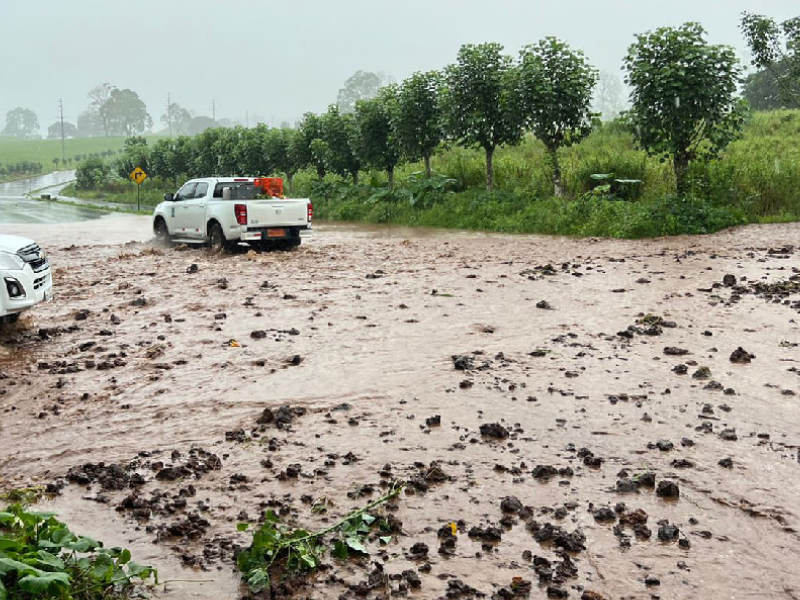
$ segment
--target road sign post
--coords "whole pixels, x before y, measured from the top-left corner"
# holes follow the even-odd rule
[[[137,167],[130,173],[129,177],[137,184],[137,211],[140,211],[140,191],[143,181],[148,177],[141,167]]]

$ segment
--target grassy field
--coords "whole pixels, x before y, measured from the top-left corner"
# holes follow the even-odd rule
[[[75,167],[82,159],[75,160],[75,157],[84,157],[91,154],[104,153],[108,151],[119,152],[124,146],[125,137],[82,138],[65,140],[65,155],[70,161],[66,165],[60,164],[57,168],[53,160],[57,158],[61,160],[62,155],[61,140],[24,140],[0,135],[0,165],[14,164],[24,161],[41,163],[43,173]],[[147,136],[148,142],[159,138],[152,136]]]

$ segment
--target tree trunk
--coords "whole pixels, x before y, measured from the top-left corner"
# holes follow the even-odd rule
[[[294,174],[290,172],[287,172],[287,179],[289,191],[293,193],[293,178]]]
[[[316,169],[318,177],[320,180],[324,179],[326,173],[325,170],[324,166],[317,165]]]
[[[486,186],[488,191],[493,191],[494,183],[493,158],[494,147],[485,146],[486,158]]]
[[[357,186],[359,181],[359,175],[358,171],[355,171],[351,173],[351,174],[353,181],[353,185]]]
[[[552,183],[553,181],[554,195],[559,198],[563,195],[561,171],[558,157],[557,148],[552,148],[547,150],[549,150],[553,170]]]
[[[424,160],[425,169],[426,173],[426,178],[430,179],[431,177],[431,157],[430,152],[426,152],[423,158]]]
[[[394,167],[389,167],[387,170],[388,177],[388,181],[389,189],[392,190],[394,189]]]
[[[683,153],[676,153],[673,158],[673,167],[676,180],[677,193],[679,197],[685,196],[688,191],[688,179],[689,157]]]

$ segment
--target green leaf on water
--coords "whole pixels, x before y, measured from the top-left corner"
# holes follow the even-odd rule
[[[250,589],[253,593],[259,593],[270,586],[270,578],[267,570],[263,568],[255,569],[249,572],[247,581]]]
[[[345,541],[348,547],[353,550],[364,554],[368,553],[367,549],[364,545],[360,539],[353,537],[348,537]]]
[[[348,549],[346,544],[341,540],[337,540],[334,544],[332,554],[335,558],[342,559],[346,559],[348,555]]]
[[[237,526],[237,531],[242,532],[246,531],[249,529],[250,525],[249,523],[238,523]]]

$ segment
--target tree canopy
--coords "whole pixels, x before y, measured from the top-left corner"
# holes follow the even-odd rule
[[[486,43],[478,45],[466,44],[459,49],[456,63],[445,69],[446,93],[444,97],[446,125],[449,135],[461,145],[467,147],[479,146],[484,149],[486,156],[486,189],[494,189],[493,155],[495,150],[500,144],[516,144],[522,138],[523,122],[513,91],[514,66],[511,58],[503,53],[503,46],[497,43]]]
[[[630,120],[640,145],[650,153],[672,159],[678,193],[682,195],[688,191],[687,173],[690,162],[700,157],[713,158],[739,134],[744,118],[743,104],[737,96],[741,70],[734,50],[728,46],[708,44],[705,38],[706,32],[699,23],[687,23],[678,28],[664,27],[638,36],[624,60],[627,76],[626,81],[631,87],[631,103]]]
[[[796,106],[800,105],[800,16],[779,23],[769,17],[745,12],[742,17],[741,27],[752,54],[752,63],[759,69],[769,74],[783,101],[789,105]]]
[[[553,37],[548,37],[536,44],[525,47],[520,53],[518,84],[520,106],[525,123],[535,136],[543,142],[550,155],[553,168],[554,195],[561,196],[561,172],[558,157],[558,150],[579,141],[591,131],[591,106],[593,90],[598,78],[597,72],[588,62],[582,52],[573,50],[565,43]]]
[[[40,137],[39,132],[40,127],[37,116],[32,110],[22,107],[18,107],[6,113],[6,125],[2,132],[3,135],[24,139],[37,139]]]
[[[113,88],[108,97],[100,107],[98,112],[109,134],[132,136],[142,133],[153,125],[152,119],[146,110],[146,106],[137,93],[129,89],[121,89]]]
[[[379,73],[365,71],[359,70],[346,80],[343,86],[338,92],[337,103],[339,110],[342,114],[348,114],[354,112],[356,103],[359,100],[371,99],[377,96],[381,87],[385,82],[385,76]]]

